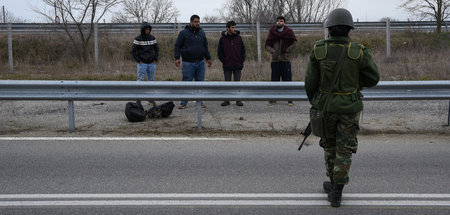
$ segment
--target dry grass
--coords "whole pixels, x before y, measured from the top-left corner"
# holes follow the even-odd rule
[[[113,35],[101,34],[99,47],[100,69],[96,71],[93,60],[84,64],[75,57],[74,51],[68,39],[62,35],[14,35],[13,42],[15,72],[8,73],[7,39],[5,35],[0,36],[0,79],[61,80],[136,80],[136,64],[130,55],[131,43],[135,35]],[[416,32],[396,33],[392,35],[392,58],[385,59],[385,35],[381,33],[375,33],[353,32],[352,40],[361,42],[370,49],[379,67],[382,80],[434,80],[449,79],[450,75],[450,34],[414,33]],[[264,50],[262,51],[263,63],[259,68],[257,61],[257,50],[256,35],[243,35],[247,51],[247,59],[243,72],[242,80],[249,81],[270,81],[270,55]],[[173,45],[176,39],[174,35],[155,35],[161,48],[160,61],[157,65],[156,80],[165,81],[181,80],[181,68],[174,66]],[[321,32],[308,35],[298,35],[299,42],[296,51],[297,55],[292,61],[293,80],[298,81],[304,80],[306,66],[313,43],[322,37]],[[217,59],[217,48],[219,33],[208,35],[210,51],[213,59],[213,66],[206,69],[206,79],[210,81],[223,81],[222,65]],[[262,35],[262,45],[264,46],[266,35]]]

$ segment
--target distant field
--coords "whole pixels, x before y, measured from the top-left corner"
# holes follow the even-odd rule
[[[93,47],[90,54],[90,62],[83,63],[77,58],[70,40],[64,35],[13,35],[14,73],[8,73],[8,52],[6,35],[0,35],[0,79],[66,80],[136,80],[136,65],[130,54],[131,45],[135,35],[115,35],[101,34],[99,38],[99,49],[100,69],[96,72],[93,57]],[[391,37],[391,58],[385,59],[385,32],[376,33],[352,32],[351,37],[352,41],[360,42],[370,49],[373,56],[379,67],[382,80],[435,80],[450,79],[450,33],[440,34],[411,32],[393,33]],[[257,61],[257,48],[256,35],[247,35],[243,36],[247,52],[247,59],[243,73],[242,81],[270,81],[270,56],[264,49],[266,34],[262,34],[262,49],[263,65],[259,67]],[[166,81],[181,80],[181,69],[174,66],[173,47],[176,38],[172,35],[161,35],[155,34],[161,50],[160,59],[157,65],[156,80]],[[303,81],[307,62],[310,52],[315,41],[324,37],[321,33],[309,35],[297,35],[298,43],[292,63],[293,79],[297,81]],[[207,68],[206,79],[212,81],[220,81],[224,79],[221,64],[217,57],[217,46],[220,33],[208,34],[209,47],[213,60],[213,67]]]

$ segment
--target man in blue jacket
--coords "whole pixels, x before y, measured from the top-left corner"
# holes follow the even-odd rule
[[[208,49],[208,45],[205,33],[200,27],[200,17],[197,15],[192,15],[190,19],[190,24],[186,25],[185,29],[180,32],[176,41],[174,48],[174,56],[176,60],[175,63],[178,68],[181,64],[180,55],[182,60],[182,81],[191,81],[195,79],[195,81],[204,81],[205,77],[205,66],[204,59],[206,59],[209,67],[211,67],[211,57]],[[184,109],[189,101],[181,101],[180,105],[177,109]],[[206,107],[202,101],[202,107],[205,108]]]
[[[155,64],[158,60],[159,51],[159,47],[154,36],[150,34],[152,27],[149,23],[143,22],[141,25],[141,34],[137,36],[134,40],[131,53],[133,57],[137,63],[137,81],[145,81],[146,75],[148,81],[154,81],[155,73]],[[150,104],[154,106],[157,104],[153,101],[149,101],[149,105]]]
[[[218,51],[218,57],[223,64],[223,66],[225,81],[231,81],[232,74],[234,77],[234,81],[240,81],[241,76],[241,72],[244,66],[245,56],[245,46],[241,37],[240,36],[240,31],[236,30],[236,23],[233,21],[229,21],[226,25],[227,31],[222,31],[222,36],[219,40]],[[231,103],[228,101],[224,101],[220,106],[226,106]],[[236,106],[243,106],[243,103],[240,101],[236,101]]]

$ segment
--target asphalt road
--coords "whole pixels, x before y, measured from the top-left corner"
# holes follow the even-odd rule
[[[295,214],[450,214],[450,140],[447,135],[375,135],[371,136],[360,136],[358,153],[354,156],[349,185],[344,188],[345,195],[342,208],[336,209],[329,207],[321,188],[322,181],[326,179],[324,170],[323,155],[315,137],[301,151],[297,151],[298,137],[260,137],[250,136],[215,138],[147,137],[143,139],[129,138],[125,139],[103,138],[94,139],[84,138],[67,139],[35,138],[16,138],[0,137],[0,214]]]

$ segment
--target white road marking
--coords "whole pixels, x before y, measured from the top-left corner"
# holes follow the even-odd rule
[[[326,206],[330,204],[326,199],[326,194],[322,193],[307,193],[303,194],[299,193],[160,193],[138,194],[128,193],[130,194],[0,194],[0,207],[23,207],[68,206]],[[435,206],[444,207],[450,207],[450,194],[434,194],[390,193],[350,193],[343,196],[342,206],[424,206],[431,207]]]
[[[218,138],[196,137],[0,137],[0,141],[4,140],[5,141],[56,141],[54,140],[63,141],[148,141],[152,140],[173,141],[226,141],[239,140],[236,138]]]
[[[91,201],[0,201],[0,207],[11,207],[60,206],[326,206],[331,204],[325,200],[306,200],[302,201],[294,200],[107,200],[109,201],[101,200],[93,200]],[[343,206],[428,206],[426,207],[435,206],[441,206],[450,207],[450,201],[363,201],[357,200],[347,201],[343,200],[341,204]]]
[[[93,199],[91,198],[100,199],[112,199],[135,198],[323,198],[328,195],[324,193],[247,193],[147,193],[149,194],[129,193],[119,194],[115,193],[107,194],[109,193],[101,194],[83,194],[78,194],[0,194],[0,199]],[[343,198],[394,198],[417,199],[450,198],[450,194],[431,194],[409,193],[344,193]]]

